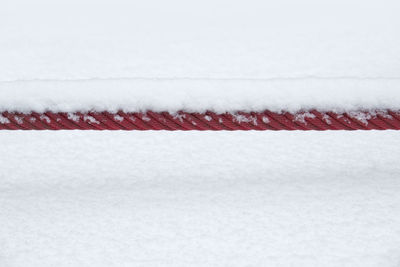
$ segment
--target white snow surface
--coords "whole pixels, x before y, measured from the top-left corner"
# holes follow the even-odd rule
[[[396,0],[284,0],[276,1],[254,0],[205,0],[199,1],[163,0],[130,1],[126,0],[1,0],[0,5],[0,111],[64,111],[113,110],[122,109],[126,111],[152,110],[174,112],[178,110],[197,111],[211,110],[219,112],[243,110],[269,110],[334,109],[339,110],[400,108],[400,25],[400,3]]]
[[[83,266],[308,266],[395,267],[400,265],[400,137],[398,132],[205,132],[94,132],[72,131],[50,132],[17,132],[1,131],[0,136],[0,266],[10,267]]]

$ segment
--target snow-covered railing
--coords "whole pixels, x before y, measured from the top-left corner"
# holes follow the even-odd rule
[[[0,1],[0,35],[0,129],[116,129],[139,130],[316,130],[399,129],[400,95],[400,46],[399,29],[398,2],[358,1],[333,0],[322,3],[318,0],[304,1],[227,1],[203,0],[194,5],[181,1],[99,1],[95,1],[97,11],[93,13],[93,4],[82,4],[82,0],[36,1]]]

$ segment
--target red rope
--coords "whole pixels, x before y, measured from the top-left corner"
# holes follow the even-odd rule
[[[374,130],[400,130],[400,110],[358,111],[345,113],[321,112],[314,110],[304,112],[292,113],[286,112],[278,113],[267,110],[263,112],[243,112],[218,114],[213,112],[197,113],[179,112],[172,114],[165,112],[140,112],[128,113],[120,111],[116,113],[107,112],[69,113],[57,113],[51,112],[39,113],[33,112],[28,114],[17,112],[0,112],[0,130],[69,130],[73,129],[88,130]]]

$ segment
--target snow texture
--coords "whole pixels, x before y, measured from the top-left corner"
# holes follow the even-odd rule
[[[400,134],[394,131],[376,132],[169,132],[84,132],[80,131],[42,132],[15,132],[1,131],[0,136],[0,266],[12,267],[83,266],[331,266],[371,267],[399,266],[400,262],[400,148]]]
[[[400,109],[400,27],[399,4],[398,0],[289,0],[275,1],[253,0],[204,0],[200,1],[168,0],[129,1],[125,0],[1,0],[0,8],[0,111],[61,111],[116,110],[135,111],[151,109],[157,111],[199,111],[210,110],[219,112],[243,110],[284,110],[295,111],[315,108],[321,110]]]

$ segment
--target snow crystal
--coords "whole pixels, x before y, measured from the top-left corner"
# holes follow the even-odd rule
[[[83,121],[88,121],[90,123],[100,124],[101,123],[92,116],[88,115],[84,115],[83,119],[85,120]]]
[[[240,123],[243,122],[250,123],[250,121],[253,125],[257,125],[257,117],[253,116],[247,116],[240,114],[233,114],[234,121],[236,121]]]
[[[348,115],[352,118],[356,119],[365,125],[368,125],[368,121],[372,118],[372,115],[369,113],[364,112],[360,112],[353,111],[348,113]]]
[[[19,124],[23,124],[23,119],[22,118],[18,116],[14,116],[14,120]]]
[[[393,119],[393,116],[388,113],[388,111],[378,110],[375,112],[380,116],[386,119]]]
[[[350,117],[355,119],[359,121],[365,125],[368,125],[368,121],[373,118],[376,118],[378,115],[386,119],[393,119],[393,118],[387,111],[381,110],[372,110],[372,111],[365,112],[367,111],[352,111],[348,112],[348,114]]]
[[[5,117],[0,114],[0,123],[2,124],[6,124],[10,123],[10,120],[9,119]]]
[[[40,119],[46,121],[48,123],[52,122],[51,121],[49,117],[43,114],[41,116],[40,114]]]
[[[375,110],[367,112],[371,115],[372,115],[372,117],[376,118],[378,115],[383,118],[388,119],[393,119],[392,115],[389,114],[387,110]]]
[[[151,118],[147,116],[143,116],[142,119],[142,120],[147,122],[151,120]]]
[[[264,116],[262,117],[262,121],[266,124],[270,123],[270,121],[268,117]]]
[[[212,119],[212,117],[207,115],[203,117],[205,118],[204,119],[208,121],[211,121]]]
[[[76,114],[69,112],[67,115],[68,119],[71,120],[76,121],[74,122],[79,122],[80,116]]]
[[[314,119],[316,116],[314,114],[306,112],[302,113],[300,113],[295,115],[294,120],[300,122],[304,124],[307,124],[306,118],[309,118]]]
[[[122,122],[124,119],[125,118],[119,115],[114,115],[113,119],[114,117],[114,121],[115,120],[119,122]]]
[[[183,122],[183,119],[187,116],[184,114],[176,113],[178,114],[173,114],[173,119],[177,120],[175,119],[177,119],[181,122]]]
[[[332,122],[330,116],[326,114],[325,113],[322,117],[323,121],[324,121],[328,124],[330,124],[328,125],[332,124]]]

